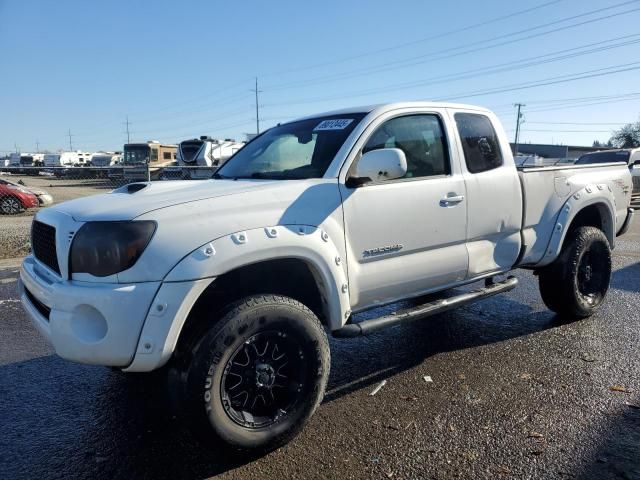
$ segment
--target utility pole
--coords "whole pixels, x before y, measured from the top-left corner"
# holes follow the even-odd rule
[[[72,134],[70,128],[68,131],[69,143],[70,151],[73,151],[72,138],[73,135]]]
[[[517,109],[517,121],[515,135],[515,148],[514,155],[518,155],[518,146],[519,138],[520,126],[522,122],[522,119],[523,115],[521,112],[521,108],[526,106],[527,105],[521,103],[517,103],[513,105],[518,108]]]
[[[260,134],[259,113],[259,99],[258,94],[262,92],[262,91],[258,89],[258,79],[259,78],[255,77],[255,89],[251,90],[251,91],[255,93],[255,97],[256,119],[256,134]]]
[[[126,123],[125,121],[126,128],[127,140],[127,144],[130,143],[130,132],[129,127],[130,123],[128,119],[128,114],[126,117]]]
[[[18,149],[17,143],[14,142],[14,146],[16,153],[19,153],[19,147]]]
[[[35,143],[36,147],[36,153],[39,153],[39,143],[37,139]]]

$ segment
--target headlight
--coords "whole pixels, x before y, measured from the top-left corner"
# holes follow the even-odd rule
[[[75,236],[72,244],[70,265],[72,273],[87,273],[100,277],[107,276],[121,272],[133,266],[146,248],[156,229],[156,223],[152,221],[132,221],[112,222],[107,221],[103,222],[88,222],[81,227]]]

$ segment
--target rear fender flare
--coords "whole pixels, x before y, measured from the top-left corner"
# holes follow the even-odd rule
[[[543,258],[537,265],[544,266],[553,262],[559,255],[565,240],[567,234],[573,221],[579,213],[589,206],[598,205],[603,222],[603,230],[612,248],[614,248],[615,240],[616,223],[615,210],[615,198],[609,186],[605,184],[589,184],[580,190],[572,194],[562,207],[556,219],[551,237]]]

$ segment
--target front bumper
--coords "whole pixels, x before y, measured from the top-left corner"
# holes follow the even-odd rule
[[[53,346],[57,354],[65,359],[81,363],[119,367],[129,371],[143,372],[155,370],[165,364],[173,353],[183,326],[194,304],[213,278],[179,282],[151,282],[124,284],[66,281],[50,275],[31,255],[22,262],[19,286],[21,302],[32,323]]]
[[[22,304],[31,321],[40,332],[53,346],[57,354],[66,359],[81,363],[123,367],[131,363],[135,354],[140,334],[150,306],[161,282],[126,284],[106,284],[59,280],[47,273],[30,255],[22,262],[19,286]]]
[[[51,195],[49,194],[39,194],[41,195],[37,195],[38,201],[40,206],[47,206],[52,204],[53,203],[53,199]]]

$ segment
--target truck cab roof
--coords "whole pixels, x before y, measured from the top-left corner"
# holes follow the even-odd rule
[[[333,115],[339,115],[361,113],[374,113],[381,114],[390,111],[409,108],[419,108],[423,109],[438,108],[445,108],[465,110],[473,110],[482,112],[491,113],[488,109],[481,107],[465,104],[431,101],[412,101],[410,102],[397,102],[351,107],[307,116],[295,119],[296,121]]]

